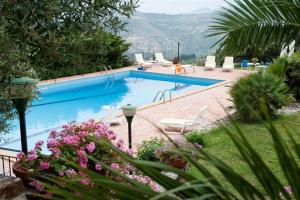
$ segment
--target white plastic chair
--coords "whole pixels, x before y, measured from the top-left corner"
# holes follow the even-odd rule
[[[206,70],[214,70],[216,67],[215,56],[207,56],[207,57],[204,68]]]
[[[135,54],[136,60],[138,64],[138,65],[142,66],[146,68],[152,67],[153,65],[153,63],[149,61],[145,61],[142,54]]]
[[[163,54],[161,53],[155,53],[155,61],[159,64],[163,66],[164,66],[168,67],[172,65],[172,62],[168,61],[165,59],[164,58]]]
[[[225,57],[225,59],[223,65],[222,71],[233,71],[234,69],[234,57]]]
[[[193,119],[176,119],[172,118],[168,119],[162,119],[160,122],[160,123],[163,127],[163,132],[167,134],[174,134],[178,133],[183,134],[185,131],[187,127],[192,127],[197,125],[201,125],[205,126],[207,125],[207,121],[205,117],[204,118],[204,114],[207,110],[208,108],[209,107],[205,106],[199,111],[199,114]],[[181,131],[169,131],[165,130],[168,128],[178,129]]]

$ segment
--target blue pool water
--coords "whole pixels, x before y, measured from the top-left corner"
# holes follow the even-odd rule
[[[221,82],[221,80],[208,79],[187,77],[175,75],[170,75],[146,72],[134,71],[127,71],[125,72],[115,73],[113,82],[110,75],[110,82],[107,75],[94,77],[54,84],[50,84],[39,87],[40,94],[38,98],[32,102],[32,105],[28,109],[26,117],[27,120],[28,144],[29,149],[33,148],[34,144],[37,140],[42,140],[46,141],[50,129],[56,128],[73,121],[81,122],[92,118],[99,119],[108,114],[103,107],[119,107],[123,105],[130,104],[138,106],[151,103],[158,91],[167,89],[172,91],[172,97],[184,92],[209,86]],[[2,147],[20,150],[20,135],[19,131],[18,120],[13,121],[14,127],[10,134],[5,137],[6,142],[0,145]]]

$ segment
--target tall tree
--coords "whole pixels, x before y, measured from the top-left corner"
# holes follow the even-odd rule
[[[212,32],[211,36],[222,36],[218,43],[222,52],[229,54],[238,54],[250,48],[252,51],[253,56],[257,56],[266,50],[269,44],[273,43],[277,46],[288,46],[294,39],[296,42],[296,46],[299,46],[300,38],[300,0],[233,0],[233,3],[228,2],[229,6],[224,8],[219,13],[215,20],[214,24],[209,28]]]

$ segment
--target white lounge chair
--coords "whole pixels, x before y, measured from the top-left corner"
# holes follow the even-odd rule
[[[206,70],[214,70],[216,67],[215,56],[207,56],[207,57],[204,68]]]
[[[164,59],[164,57],[162,53],[155,53],[155,61],[159,64],[163,66],[168,67],[172,65],[172,62],[168,61],[169,60]]]
[[[187,127],[191,127],[191,128],[197,125],[201,125],[205,126],[207,125],[207,121],[204,116],[204,113],[207,111],[208,107],[206,106],[204,106],[200,111],[198,115],[193,119],[164,119],[160,121],[160,123],[163,127],[163,132],[169,134],[174,134],[178,133],[183,134],[185,131]],[[175,129],[175,131],[167,131],[166,128]]]
[[[222,71],[233,71],[234,69],[234,57],[225,57],[225,59],[223,65]]]
[[[153,66],[153,63],[149,61],[145,61],[142,54],[135,54],[137,64],[146,68],[149,68]]]

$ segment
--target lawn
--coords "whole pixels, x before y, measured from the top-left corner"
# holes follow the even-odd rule
[[[222,128],[217,128],[203,134],[204,144],[205,150],[221,159],[227,163],[246,179],[250,181],[254,184],[257,184],[255,178],[252,174],[251,170],[247,166],[242,160],[236,148],[230,139]],[[262,157],[266,163],[275,174],[282,180],[284,180],[284,176],[281,172],[279,164],[275,153],[273,150],[271,137],[263,124],[240,124],[240,127],[248,140]],[[293,134],[297,141],[300,141],[300,112],[289,116],[282,116],[273,122],[278,128],[282,134],[282,136],[287,142],[289,144],[288,140],[282,125],[285,125]],[[222,175],[218,173],[216,169],[208,164],[205,164],[218,178],[223,179]],[[201,176],[194,168],[190,168],[190,173],[196,176]],[[237,133],[235,129],[231,123],[225,126],[227,126],[233,133]]]

